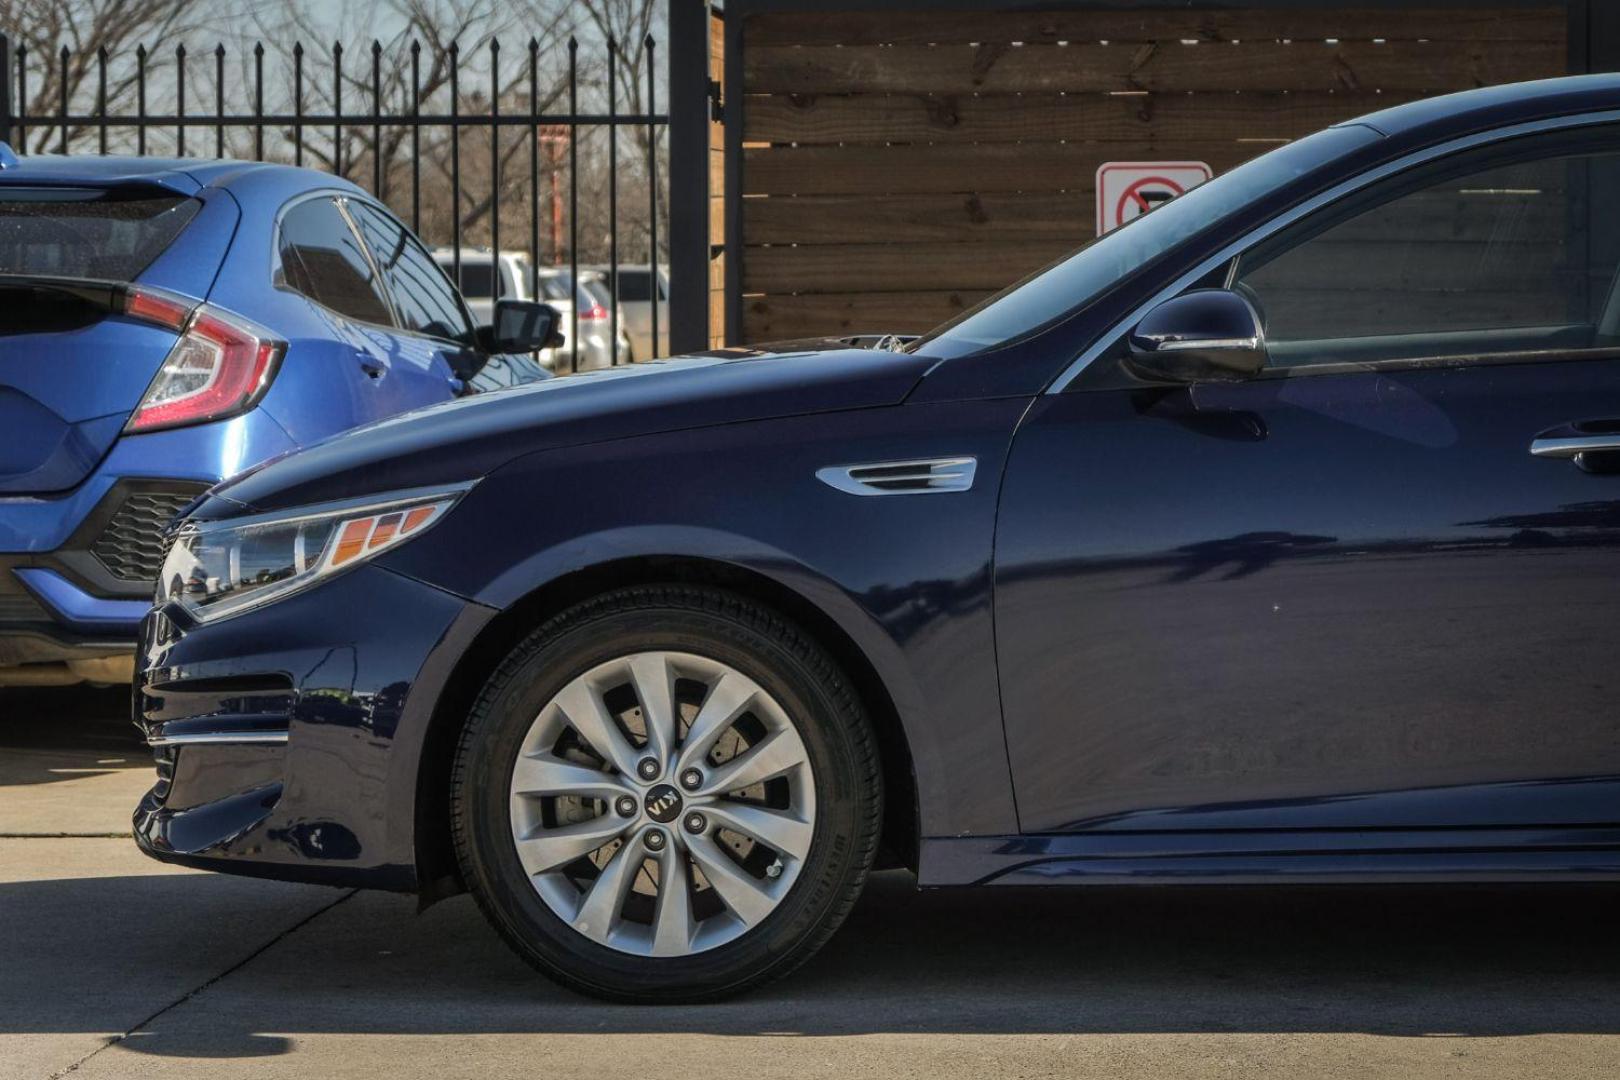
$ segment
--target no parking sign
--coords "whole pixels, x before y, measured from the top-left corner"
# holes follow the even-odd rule
[[[1192,161],[1170,161],[1166,162],[1107,162],[1099,167],[1096,177],[1097,207],[1096,228],[1099,235],[1116,228],[1158,205],[1211,178],[1213,174],[1207,163]]]

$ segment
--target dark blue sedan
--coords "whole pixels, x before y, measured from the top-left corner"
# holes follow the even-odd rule
[[[546,377],[526,355],[490,357],[514,344],[479,335],[460,296],[431,257],[395,217],[351,184],[313,171],[246,162],[17,156],[0,143],[0,686],[130,681],[132,649],[164,556],[163,528],[171,516],[224,476],[361,424],[478,389]]]
[[[1620,224],[1607,195],[1620,188],[1620,77],[1600,76],[1483,90],[1383,111],[1283,147],[1156,209],[917,341],[896,348],[739,350],[549,383],[421,411],[300,453],[215,490],[177,532],[143,636],[137,706],[161,779],[136,813],[138,842],[159,859],[222,870],[444,895],[466,888],[525,959],[584,992],[647,1003],[713,998],[782,974],[807,959],[846,916],[873,866],[910,866],[922,885],[1589,880],[1620,872]]]

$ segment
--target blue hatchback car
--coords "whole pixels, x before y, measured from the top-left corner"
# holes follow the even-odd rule
[[[0,685],[128,681],[138,622],[147,609],[163,554],[161,535],[171,517],[207,487],[248,467],[372,420],[490,387],[547,377],[538,365],[522,354],[490,356],[527,343],[481,336],[459,294],[418,241],[392,214],[351,184],[310,170],[244,162],[18,156],[0,148]]]
[[[136,813],[136,838],[155,857],[216,869],[441,894],[466,888],[521,956],[592,994],[648,1003],[712,998],[787,972],[829,938],[875,865],[910,866],[924,885],[1614,880],[1620,857],[1620,218],[1605,200],[1620,179],[1620,75],[1500,87],[1399,106],[1292,142],[1168,202],[902,348],[795,347],[771,358],[742,350],[579,377],[434,408],[333,440],[220,487],[179,526],[143,636],[136,712],[159,759],[159,781]]]

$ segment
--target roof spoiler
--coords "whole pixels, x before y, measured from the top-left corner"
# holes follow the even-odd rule
[[[0,170],[15,167],[21,163],[18,156],[8,143],[0,141]]]

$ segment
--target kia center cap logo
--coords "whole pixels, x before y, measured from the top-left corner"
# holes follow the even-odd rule
[[[645,798],[645,807],[648,818],[661,823],[669,823],[679,816],[682,805],[681,795],[672,785],[660,784],[649,790]]]

